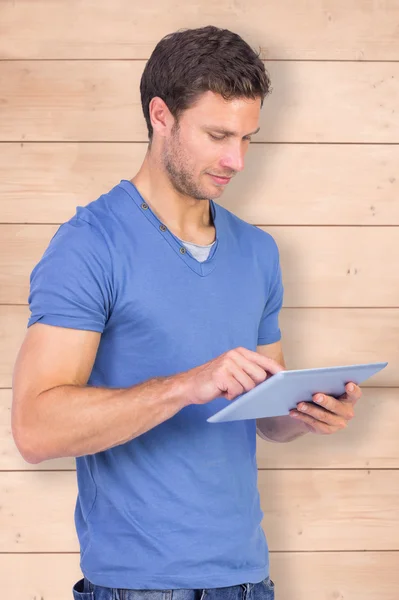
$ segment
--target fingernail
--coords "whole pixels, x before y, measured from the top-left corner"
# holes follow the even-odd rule
[[[355,385],[351,384],[349,385],[348,386],[348,390],[350,391],[354,391],[354,386]]]
[[[323,396],[321,395],[319,396],[317,396],[316,399],[317,402],[322,402],[323,398]]]

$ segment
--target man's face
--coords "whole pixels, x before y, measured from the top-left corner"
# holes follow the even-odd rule
[[[209,91],[202,94],[195,105],[182,113],[178,127],[174,127],[164,142],[161,160],[173,186],[178,192],[198,200],[220,197],[228,183],[216,181],[211,175],[230,178],[244,168],[244,158],[250,142],[250,133],[254,134],[258,128],[261,99],[240,98],[227,101],[220,95]],[[231,134],[220,132],[227,129]]]

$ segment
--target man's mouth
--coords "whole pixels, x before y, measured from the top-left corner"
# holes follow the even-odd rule
[[[230,181],[231,177],[222,177],[209,174],[216,183],[222,184],[226,184]]]

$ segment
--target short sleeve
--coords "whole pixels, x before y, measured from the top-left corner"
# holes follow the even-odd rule
[[[283,302],[284,289],[282,280],[282,276],[279,258],[279,253],[277,248],[277,262],[271,282],[268,298],[261,319],[258,332],[258,345],[268,344],[276,342],[281,339],[281,331],[279,327],[279,315]]]
[[[111,256],[103,234],[86,220],[76,217],[61,225],[51,240],[40,261],[36,265],[30,275],[30,291],[28,301],[31,315],[28,321],[28,327],[37,322],[63,327],[103,332],[111,307],[112,287]]]

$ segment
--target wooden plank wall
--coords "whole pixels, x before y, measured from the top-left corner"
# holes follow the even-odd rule
[[[88,203],[123,178],[133,177],[146,151],[146,131],[139,100],[139,80],[147,58],[161,36],[181,28],[212,24],[237,31],[255,48],[260,47],[272,79],[273,91],[262,110],[261,131],[248,151],[245,169],[219,202],[248,221],[273,233],[280,247],[286,294],[281,316],[283,343],[289,369],[388,360],[390,365],[368,383],[350,428],[333,436],[307,436],[290,444],[275,445],[258,439],[259,484],[264,512],[264,525],[271,551],[271,569],[279,600],[397,600],[399,596],[399,368],[399,2],[395,0],[262,0],[207,0],[177,5],[166,0],[148,0],[144,5],[130,0],[91,2],[87,0],[0,0],[0,578],[3,596],[10,600],[66,600],[72,597],[71,586],[81,575],[73,515],[77,487],[74,459],[60,459],[36,465],[25,463],[14,446],[10,431],[11,381],[12,367],[26,328],[29,274],[59,224],[73,215],[76,206]]]

